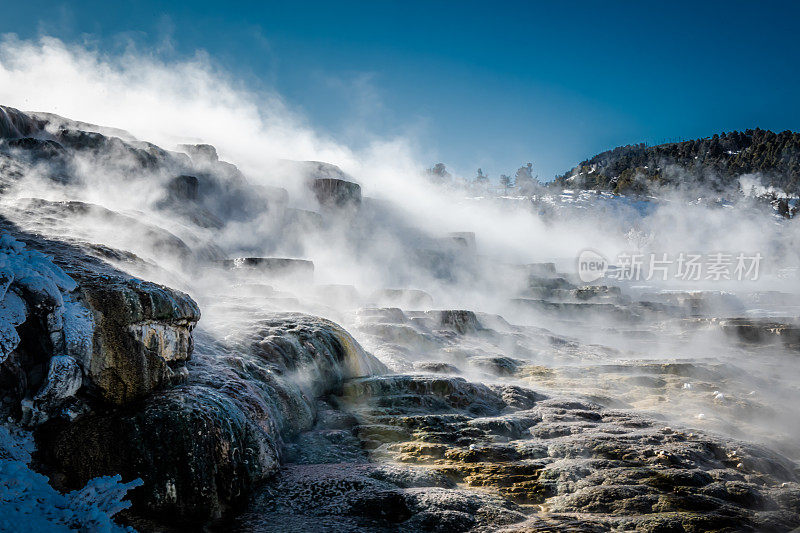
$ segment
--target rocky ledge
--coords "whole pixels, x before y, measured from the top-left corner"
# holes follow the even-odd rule
[[[78,246],[44,239],[19,231],[5,222],[2,227],[3,293],[2,305],[6,315],[1,372],[5,387],[3,414],[35,426],[54,416],[74,417],[97,404],[107,403],[120,405],[142,397],[167,384],[184,371],[182,367],[192,354],[191,332],[200,315],[199,309],[192,299],[180,292],[134,278],[110,266]]]

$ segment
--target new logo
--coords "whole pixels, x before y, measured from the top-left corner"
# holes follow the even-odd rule
[[[591,250],[584,250],[578,255],[577,268],[579,277],[583,283],[590,283],[604,277],[608,267],[608,262],[606,258],[598,252]]]

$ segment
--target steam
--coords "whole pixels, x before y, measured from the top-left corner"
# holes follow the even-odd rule
[[[619,334],[618,320],[603,313],[583,317],[580,330],[568,312],[554,313],[516,307],[509,302],[526,287],[511,265],[555,261],[561,270],[571,270],[580,251],[591,248],[611,259],[624,252],[679,254],[683,252],[762,253],[766,262],[763,278],[748,284],[699,282],[691,286],[653,282],[626,286],[634,295],[667,289],[710,290],[741,295],[762,291],[781,291],[795,298],[800,289],[795,268],[800,264],[800,226],[794,221],[782,221],[744,196],[717,204],[670,192],[649,203],[582,193],[562,197],[561,191],[544,190],[537,198],[474,198],[430,182],[422,172],[432,158],[419,152],[414,138],[372,138],[355,149],[317,132],[309,120],[274,92],[249,90],[203,54],[173,62],[134,47],[117,56],[47,37],[28,42],[7,35],[0,40],[0,103],[27,111],[49,112],[87,123],[80,128],[152,143],[172,151],[185,142],[215,145],[221,160],[236,164],[255,192],[271,186],[289,190],[289,209],[317,210],[301,168],[292,161],[322,161],[335,164],[361,184],[365,200],[358,213],[345,211],[329,218],[321,229],[289,231],[273,208],[244,219],[236,217],[236,207],[222,228],[199,228],[158,207],[168,181],[185,170],[177,153],[172,167],[130,172],[136,164],[125,152],[110,157],[89,153],[77,155],[74,170],[81,187],[53,184],[51,167],[38,162],[25,170],[25,177],[4,199],[6,209],[19,209],[26,197],[87,202],[102,207],[71,218],[69,227],[52,227],[47,230],[132,251],[145,261],[137,274],[188,290],[203,303],[214,300],[221,291],[219,273],[176,256],[153,243],[178,238],[194,249],[206,247],[211,260],[241,256],[280,256],[310,259],[315,263],[314,285],[291,279],[276,288],[297,297],[296,305],[283,301],[282,305],[322,314],[350,325],[357,322],[348,304],[338,297],[318,303],[318,285],[351,285],[364,296],[383,289],[422,289],[431,295],[437,308],[464,308],[503,315],[513,326],[497,322],[513,340],[468,347],[503,354],[534,354],[531,364],[586,364],[650,357],[706,357],[711,353],[736,369],[751,370],[750,354],[722,336],[691,334],[674,341],[682,332],[674,325],[661,326],[653,342],[639,342]],[[474,232],[477,253],[454,263],[448,279],[433,275],[416,254],[453,246],[451,232]],[[535,344],[541,326],[584,344],[583,351],[559,352],[546,344]],[[797,370],[781,363],[782,349],[770,351],[768,375],[797,375]],[[708,316],[726,316],[730,309],[710,303]],[[776,397],[796,398],[798,391],[779,388]],[[661,407],[679,417],[685,405]],[[777,273],[794,266],[794,278],[779,277]],[[699,196],[715,198],[711,191],[699,191]],[[602,342],[609,350],[589,346]],[[800,428],[789,428],[791,435],[800,434]]]

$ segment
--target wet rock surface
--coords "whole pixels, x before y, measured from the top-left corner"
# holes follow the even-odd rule
[[[692,531],[725,530],[790,530],[800,524],[798,469],[793,462],[765,448],[698,432],[670,428],[651,418],[572,399],[547,398],[530,390],[508,385],[481,386],[458,378],[390,375],[347,382],[341,394],[329,400],[340,408],[335,430],[326,426],[323,419],[299,441],[306,454],[295,458],[251,500],[250,509],[232,526],[237,530],[279,530],[284,523],[305,532],[321,525],[334,531],[361,530],[396,531],[474,531],[501,529],[511,531],[593,530]]]
[[[456,488],[450,479],[425,470],[368,464],[354,465],[342,463],[321,465],[294,465],[284,468],[273,483],[253,501],[254,512],[246,512],[235,523],[225,526],[238,530],[279,531],[334,531],[456,531],[479,530],[498,524],[508,524],[520,521],[524,516],[516,506],[489,494]]]

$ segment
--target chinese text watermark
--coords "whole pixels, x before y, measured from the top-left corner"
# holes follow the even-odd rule
[[[666,281],[670,280],[689,281],[720,281],[724,280],[747,281],[754,281],[758,279],[760,266],[763,256],[759,253],[743,253],[715,252],[707,254],[682,252],[676,254],[660,253],[620,253],[612,264],[601,254],[592,250],[585,250],[580,253],[577,266],[580,279],[587,283],[603,278],[625,281]]]

